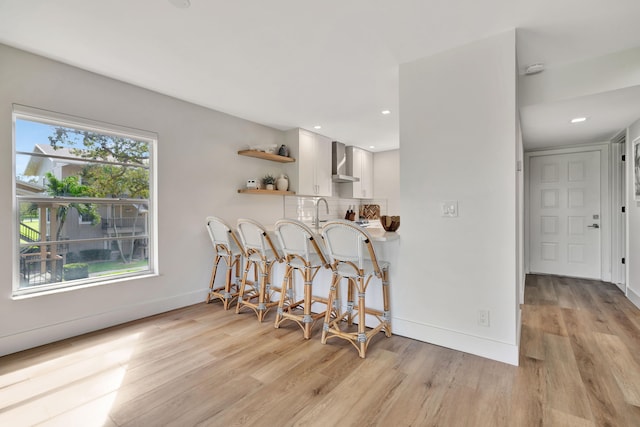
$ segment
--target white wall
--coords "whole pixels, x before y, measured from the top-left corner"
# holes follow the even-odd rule
[[[374,199],[387,199],[387,211],[382,214],[395,215],[400,215],[400,150],[390,150],[388,151],[378,152],[373,154],[374,164],[374,177],[373,181],[374,191]]]
[[[633,146],[640,141],[640,119],[628,128],[626,148],[626,158],[630,160],[626,162],[627,180],[627,193],[628,201],[625,206],[628,206],[627,215],[627,254],[626,259],[627,269],[627,296],[636,306],[640,308],[640,202],[634,200],[635,187],[634,166],[635,155]]]
[[[271,223],[283,214],[282,197],[242,195],[236,192],[249,177],[262,177],[266,172],[279,173],[279,164],[237,156],[237,150],[248,144],[282,143],[283,136],[280,131],[187,103],[5,46],[0,44],[0,196],[0,226],[4,232],[0,245],[0,355],[205,300],[212,260],[210,246],[204,223],[204,217],[213,213],[233,223],[240,215]],[[12,137],[11,114],[12,102],[24,105],[155,132],[159,135],[158,150],[158,172],[159,276],[20,300],[11,300],[13,247],[9,230],[15,230],[12,197]]]
[[[413,232],[402,234],[400,270],[400,283],[393,288],[394,326],[396,332],[437,344],[514,364],[518,363],[517,332],[518,328],[516,214],[517,199],[516,162],[517,157],[515,31],[505,33],[427,58],[400,66],[400,145],[400,186],[402,206],[402,228]],[[440,201],[457,200],[459,204],[459,218],[441,217]],[[490,309],[490,327],[478,326],[478,309]]]

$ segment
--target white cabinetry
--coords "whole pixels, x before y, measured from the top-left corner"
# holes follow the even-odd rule
[[[294,129],[286,132],[287,145],[289,146],[291,156],[296,158],[296,165],[293,173],[290,174],[290,183],[294,186],[293,190],[299,195],[320,196],[332,196],[331,160],[332,150],[332,139],[303,129]]]
[[[359,178],[359,182],[341,184],[341,197],[369,199],[373,198],[373,153],[357,147],[350,146],[346,147],[347,175]]]

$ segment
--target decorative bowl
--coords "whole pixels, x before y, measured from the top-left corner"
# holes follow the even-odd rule
[[[400,224],[400,216],[391,216],[383,215],[380,217],[380,221],[383,228],[387,231],[395,231],[399,228]]]

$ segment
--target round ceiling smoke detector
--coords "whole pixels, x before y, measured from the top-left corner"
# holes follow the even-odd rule
[[[540,73],[544,71],[545,67],[543,63],[536,63],[530,65],[525,68],[524,74],[527,75],[532,75]]]
[[[190,0],[169,0],[170,3],[176,7],[185,9],[190,7]]]

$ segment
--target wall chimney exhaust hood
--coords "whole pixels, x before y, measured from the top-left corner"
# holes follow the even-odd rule
[[[332,181],[339,183],[355,182],[359,182],[361,180],[359,178],[350,176],[346,174],[347,166],[346,152],[345,148],[345,144],[341,143],[337,141],[333,141],[332,146]]]

